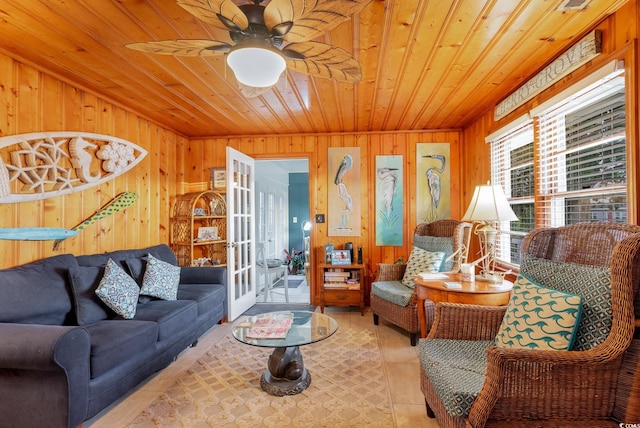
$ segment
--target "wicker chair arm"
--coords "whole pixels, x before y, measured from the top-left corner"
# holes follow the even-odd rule
[[[487,375],[484,385],[469,414],[470,426],[482,427],[486,424],[489,416],[500,419],[504,414],[517,419],[528,415],[533,418],[548,419],[559,416],[553,412],[561,412],[563,418],[578,419],[583,416],[581,407],[596,408],[602,406],[598,400],[617,380],[618,373],[617,366],[610,363],[620,357],[621,352],[612,350],[610,346],[600,346],[590,351],[556,351],[502,348],[493,346],[488,349]],[[523,391],[535,396],[537,400],[522,400]],[[593,372],[598,372],[599,376],[594,379]],[[575,406],[580,401],[580,408]]]
[[[449,303],[437,303],[435,310],[435,316],[434,323],[427,338],[453,339],[462,340],[493,340],[497,334],[499,328],[506,309],[506,307],[502,307]]]
[[[390,264],[378,263],[378,271],[376,281],[398,281],[402,280],[406,268],[406,264]]]

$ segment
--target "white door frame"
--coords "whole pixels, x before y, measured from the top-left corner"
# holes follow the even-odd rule
[[[257,278],[255,264],[256,245],[255,238],[255,201],[254,196],[255,164],[254,159],[228,146],[226,152],[227,198],[227,282],[228,320],[232,321],[256,303]]]

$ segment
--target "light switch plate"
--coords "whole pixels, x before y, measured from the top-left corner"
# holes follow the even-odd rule
[[[315,223],[325,223],[325,215],[323,214],[316,214],[315,217]]]

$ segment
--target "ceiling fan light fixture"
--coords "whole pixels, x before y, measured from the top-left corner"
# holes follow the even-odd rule
[[[239,47],[231,50],[227,56],[227,63],[232,70],[237,80],[244,85],[255,87],[269,87],[276,84],[286,67],[286,62],[282,55],[278,52],[272,49],[267,49],[260,47]]]

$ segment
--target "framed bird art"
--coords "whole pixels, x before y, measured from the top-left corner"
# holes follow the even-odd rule
[[[418,143],[416,147],[416,171],[417,215],[418,223],[425,222],[432,222],[439,219],[451,218],[450,171],[450,143]]]
[[[381,155],[376,157],[376,246],[403,246],[403,213],[402,209],[403,205],[403,155]]]
[[[360,147],[336,147],[328,149],[328,164],[329,168],[328,179],[328,236],[360,236],[361,230],[361,208],[360,197],[361,193],[360,174]]]

